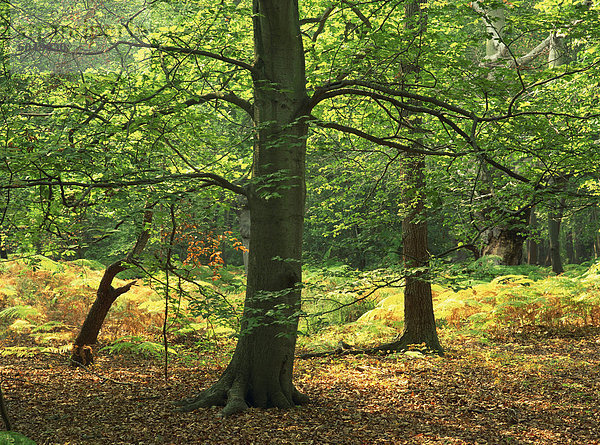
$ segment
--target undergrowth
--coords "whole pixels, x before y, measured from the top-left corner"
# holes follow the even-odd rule
[[[548,269],[535,266],[499,266],[493,258],[484,258],[471,263],[450,265],[444,268],[434,265],[435,282],[432,286],[436,318],[442,338],[455,335],[467,335],[486,341],[507,332],[535,326],[564,330],[600,326],[600,263],[584,266],[569,266],[564,274],[555,277]],[[1,355],[19,355],[43,352],[64,353],[74,338],[95,298],[95,292],[103,272],[103,266],[82,261],[56,263],[42,256],[27,260],[0,262],[0,338],[4,345]],[[402,331],[404,302],[402,271],[391,268],[360,272],[343,265],[322,268],[306,268],[303,295],[303,315],[299,329],[299,348],[332,349],[341,341],[355,345],[375,344],[391,340]],[[185,360],[196,351],[219,351],[235,342],[244,295],[244,278],[241,269],[223,267],[220,272],[221,277],[216,282],[210,270],[195,269],[188,280],[172,278],[169,296],[167,331],[171,355]],[[158,279],[145,284],[141,282],[116,301],[102,330],[101,339],[105,352],[113,354],[134,354],[153,358],[163,354],[162,333],[165,310],[164,287]]]
[[[4,355],[25,355],[43,352],[62,353],[68,351],[96,296],[96,290],[104,272],[103,264],[80,260],[69,262],[56,262],[41,256],[35,256],[26,260],[0,261],[0,339],[4,346],[0,353]],[[240,290],[242,273],[239,269],[223,267],[221,273],[229,282],[223,284],[211,279],[214,273],[207,268],[196,268],[194,284],[183,281],[171,281],[167,327],[169,341],[175,345],[168,350],[174,354],[184,346],[190,349],[209,349],[211,341],[218,335],[230,335],[236,322],[231,315],[242,300]],[[165,309],[163,278],[159,276],[152,280],[138,281],[130,291],[119,297],[112,307],[102,328],[100,343],[106,345],[103,351],[111,353],[131,353],[150,357],[162,354],[164,349],[161,343]],[[116,278],[113,285],[120,286],[128,281]],[[223,287],[227,295],[218,290]]]

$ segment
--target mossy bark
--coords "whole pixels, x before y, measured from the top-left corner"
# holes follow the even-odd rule
[[[482,256],[489,255],[500,256],[502,265],[517,265],[521,264],[523,256],[523,244],[526,239],[522,228],[512,227],[497,226],[486,231],[482,236],[485,243],[481,253]]]

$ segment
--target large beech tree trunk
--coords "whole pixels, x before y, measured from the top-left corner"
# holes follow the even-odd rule
[[[305,87],[304,53],[299,26],[298,3],[292,0],[253,0],[253,15],[255,50],[254,105],[254,117],[256,132],[254,151],[253,178],[248,188],[248,204],[250,208],[251,230],[246,298],[239,340],[230,363],[216,384],[192,398],[181,402],[183,411],[214,405],[225,405],[222,414],[229,415],[253,407],[267,408],[271,407],[286,408],[306,402],[307,398],[296,390],[292,382],[292,373],[300,305],[301,257],[305,194],[305,158],[307,123],[303,116],[308,99]]]
[[[94,358],[93,353],[93,347],[97,342],[98,336],[105,319],[112,305],[119,296],[130,290],[135,281],[130,282],[122,286],[115,288],[112,284],[114,279],[118,273],[127,269],[124,263],[131,262],[144,248],[149,238],[149,225],[151,224],[153,214],[151,210],[145,210],[143,221],[144,226],[133,249],[127,256],[127,257],[112,264],[107,267],[99,285],[97,292],[97,297],[89,311],[79,333],[74,342],[72,352],[71,359],[73,363],[79,363],[85,366],[93,362]]]
[[[523,247],[530,222],[531,207],[524,207],[519,212],[508,214],[500,221],[482,232],[481,237],[483,244],[481,251],[481,256],[490,255],[499,256],[501,264],[506,265],[517,265],[521,264],[523,256]],[[485,218],[485,211],[482,218]]]

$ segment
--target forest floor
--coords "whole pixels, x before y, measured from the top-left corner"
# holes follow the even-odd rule
[[[70,367],[65,356],[40,354],[30,357],[0,356],[3,387],[14,429],[43,444],[411,444],[600,444],[600,330],[550,332],[539,327],[506,334],[487,343],[466,336],[442,335],[447,354],[443,357],[421,356],[417,353],[380,356],[351,356],[298,359],[295,369],[295,383],[313,401],[308,405],[289,410],[252,410],[226,419],[219,417],[219,408],[202,409],[188,413],[175,412],[172,402],[190,396],[214,382],[227,364],[229,348],[222,348],[170,363],[166,383],[161,360],[130,355],[100,355],[91,370]]]

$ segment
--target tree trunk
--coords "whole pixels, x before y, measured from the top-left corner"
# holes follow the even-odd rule
[[[482,239],[484,243],[482,250],[481,255],[495,255],[501,257],[501,264],[508,265],[518,265],[521,263],[523,254],[523,244],[526,238],[524,234],[524,229],[529,219],[529,209],[525,209],[520,215],[512,217],[501,226],[491,227],[482,234]]]
[[[568,264],[572,264],[576,263],[574,254],[573,235],[573,231],[570,229],[566,231],[565,236],[565,247],[567,258]]]
[[[537,221],[534,208],[532,209],[530,214],[529,223],[529,230],[527,242],[527,263],[531,265],[537,264],[538,260],[538,243],[534,237],[536,236],[535,231],[537,227]]]
[[[405,350],[411,345],[423,345],[429,350],[443,355],[443,349],[440,344],[437,334],[432,299],[432,292],[427,270],[429,266],[429,256],[424,192],[425,188],[425,158],[421,155],[405,155],[403,163],[403,204],[407,212],[402,222],[403,258],[406,271],[404,297],[404,329],[400,338],[389,344],[383,345],[375,349],[382,350]],[[427,2],[420,0],[414,0],[406,3],[405,10],[408,29],[414,29],[416,33],[421,34],[426,31],[426,16],[420,5]],[[420,69],[417,61],[408,66],[404,67],[405,72],[410,71],[418,76]],[[413,117],[411,121],[414,127],[418,128],[421,123],[420,118]],[[418,101],[413,103],[418,106]]]
[[[222,414],[228,415],[245,410],[250,406],[264,408],[274,407],[285,408],[307,402],[307,398],[296,390],[292,382],[292,374],[300,304],[302,239],[305,195],[305,153],[308,128],[303,112],[308,100],[305,85],[304,55],[298,15],[298,2],[291,0],[253,0],[253,15],[255,50],[254,107],[256,134],[254,149],[253,178],[248,189],[248,198],[251,220],[251,232],[246,296],[239,340],[231,361],[218,382],[195,397],[181,402],[182,409],[187,411],[202,407],[225,404]]]
[[[8,412],[3,394],[2,389],[1,380],[0,382],[0,414],[7,430],[9,431],[12,430],[12,427],[9,416],[8,417]]]
[[[564,272],[560,254],[560,243],[559,239],[560,233],[560,227],[562,216],[562,202],[558,207],[550,211],[548,215],[549,246],[549,252],[553,273],[560,274]]]
[[[541,266],[547,266],[550,264],[547,262],[548,254],[548,241],[545,239],[538,244],[538,260],[537,264]]]
[[[241,207],[238,214],[239,216],[240,234],[241,232],[242,243],[244,248],[243,255],[244,272],[247,276],[248,272],[249,258],[249,252],[251,232],[250,210],[249,208],[247,199],[245,197],[241,197],[244,198],[240,200]]]
[[[578,260],[580,262],[586,261],[588,258],[586,255],[586,251],[585,246],[581,239],[581,237],[577,236],[576,236],[574,240],[574,244],[575,256]]]
[[[114,263],[107,267],[99,285],[97,292],[97,297],[89,311],[79,333],[74,342],[71,358],[72,363],[79,363],[86,366],[93,362],[94,358],[93,353],[93,347],[97,342],[98,335],[106,317],[112,305],[117,298],[128,291],[135,282],[133,281],[117,288],[112,287],[112,283],[117,274],[127,269],[123,263],[132,261],[144,248],[149,238],[149,226],[152,221],[152,210],[145,210],[143,222],[144,226],[131,253],[125,258]]]
[[[423,156],[410,156],[405,161],[405,191],[404,202],[410,209],[402,224],[403,240],[403,253],[404,265],[408,272],[405,280],[404,303],[404,330],[400,338],[395,345],[395,349],[405,349],[410,345],[424,345],[427,349],[443,355],[443,349],[440,344],[437,334],[433,307],[431,286],[426,270],[429,266],[429,257],[427,233],[427,225],[424,196],[425,178],[424,172],[425,161]],[[411,272],[412,268],[425,269],[417,272]]]
[[[92,306],[83,324],[79,333],[74,342],[71,358],[73,361],[87,366],[94,361],[92,346],[97,343],[97,338],[103,323],[113,303],[119,296],[128,291],[135,282],[134,281],[118,288],[112,287],[112,281],[119,272],[126,270],[126,267],[121,264],[120,260],[107,267],[97,291],[97,297]]]
[[[595,233],[593,246],[594,256],[596,259],[600,257],[600,229],[597,229]],[[598,220],[597,215],[597,207],[593,207],[592,210],[593,227],[597,227]]]

